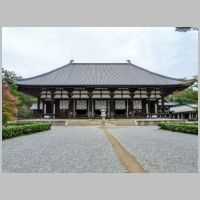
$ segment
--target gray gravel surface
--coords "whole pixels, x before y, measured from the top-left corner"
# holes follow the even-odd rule
[[[118,159],[111,145],[98,127],[61,127],[52,127],[52,130],[25,136],[4,140],[2,144],[3,154],[3,172],[11,172],[24,173],[37,172],[41,173],[52,172],[52,173],[69,172],[79,173],[80,172],[125,172]]]
[[[119,127],[107,128],[117,139],[130,153],[134,155],[147,172],[151,172],[184,173],[194,173],[198,172],[198,136],[194,135],[173,132],[159,129],[157,126],[134,126],[130,127]]]

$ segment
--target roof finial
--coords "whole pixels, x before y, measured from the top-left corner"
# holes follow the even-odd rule
[[[70,61],[70,64],[74,62],[74,60],[72,58]]]
[[[131,61],[131,60],[127,60],[127,61],[130,65]]]

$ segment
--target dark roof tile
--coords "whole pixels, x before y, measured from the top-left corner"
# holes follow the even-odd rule
[[[71,63],[62,67],[61,67],[54,70],[41,75],[25,79],[21,79],[17,81],[17,85],[64,85],[68,86],[73,85],[73,86],[84,85],[177,85],[181,84],[181,81],[182,80],[168,77],[154,73],[142,68],[130,63]]]

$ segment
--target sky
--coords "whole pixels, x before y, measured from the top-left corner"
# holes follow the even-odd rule
[[[175,27],[7,27],[2,29],[2,66],[6,69],[15,72],[19,76],[26,78],[38,75],[60,67],[69,63],[71,59],[78,63],[82,62],[121,63],[127,62],[128,58],[134,64],[154,72],[167,76],[178,78],[191,78],[198,73],[198,31],[190,31],[185,33],[175,31]]]

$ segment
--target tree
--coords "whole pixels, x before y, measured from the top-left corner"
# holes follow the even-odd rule
[[[17,90],[17,86],[15,82],[17,78],[18,79],[22,78],[23,77],[19,77],[14,73],[16,72],[5,70],[3,67],[2,69],[2,82],[8,84],[9,88],[10,86],[11,93],[16,96],[16,92],[18,92]]]
[[[2,88],[2,118],[3,118],[2,122],[4,126],[7,122],[7,121],[11,121],[15,119],[16,109],[17,102],[17,98],[15,97],[11,94],[9,86],[5,83],[3,83]]]
[[[16,106],[19,119],[20,118],[25,118],[32,117],[33,113],[30,109],[31,105],[37,101],[36,98],[26,94],[17,90],[16,79],[22,78],[23,77],[19,77],[14,73],[16,72],[5,70],[3,67],[2,70],[2,80],[3,84],[7,84],[8,85],[10,89],[10,93],[17,98],[17,102]]]
[[[198,91],[191,89],[193,88],[190,88],[186,89],[182,91],[176,92],[166,98],[170,101],[171,101],[179,103],[181,105],[193,104],[197,104],[198,102]]]
[[[184,32],[186,32],[192,30],[198,30],[198,28],[196,27],[177,27],[176,26],[175,31]]]
[[[194,75],[192,79],[187,79],[185,78],[181,83],[188,87],[185,90],[181,91],[175,92],[167,97],[167,98],[169,101],[173,101],[179,103],[180,105],[193,104],[197,104],[198,102],[198,75]]]
[[[186,79],[186,78],[182,80],[182,84],[188,87],[193,88],[198,88],[198,75],[195,75],[195,77],[194,75],[192,79]]]
[[[193,82],[192,87],[194,88],[198,88],[198,75],[194,75],[196,76],[193,76]]]

